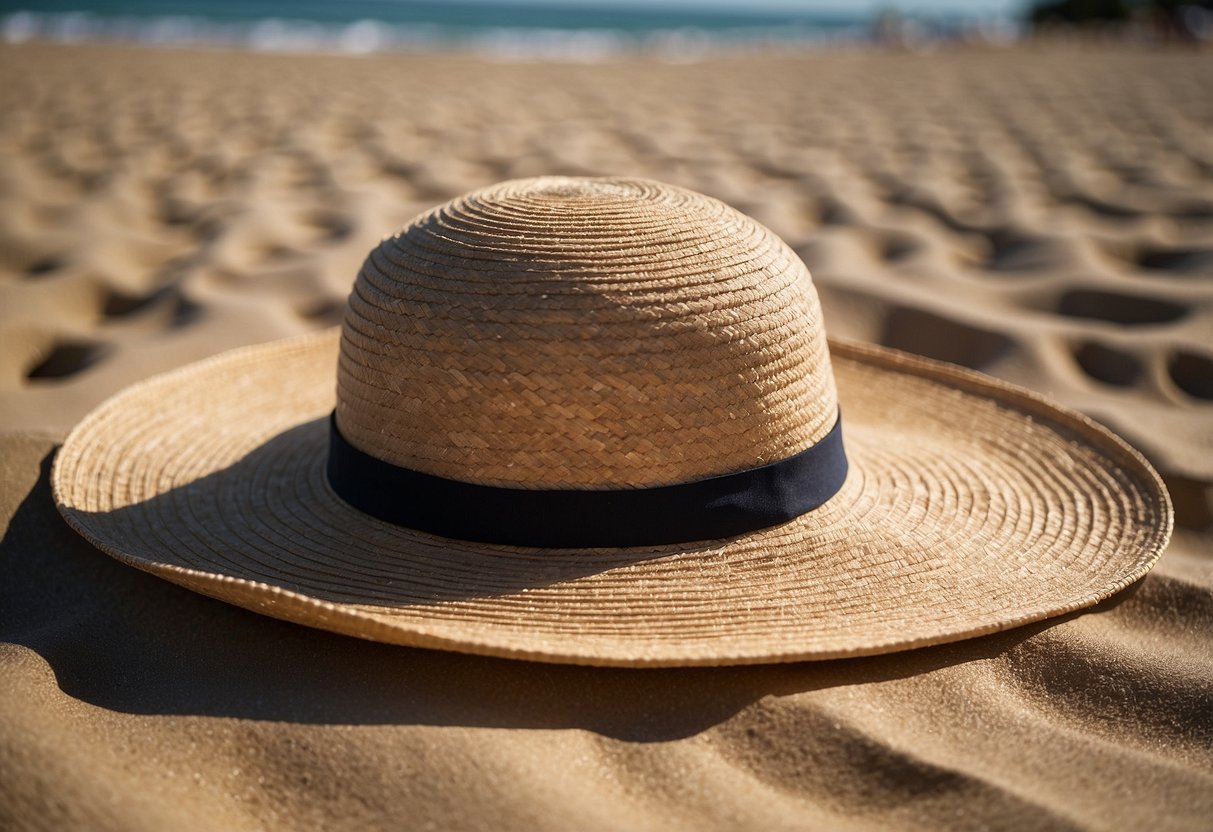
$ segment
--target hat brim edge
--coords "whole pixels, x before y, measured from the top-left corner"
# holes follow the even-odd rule
[[[907,373],[1000,401],[1054,424],[1064,424],[1076,438],[1099,447],[1107,455],[1120,458],[1152,485],[1150,513],[1160,521],[1144,548],[1150,550],[1116,580],[1064,605],[1056,605],[990,624],[929,637],[875,641],[860,647],[832,650],[771,649],[767,654],[731,653],[723,646],[717,654],[674,657],[659,653],[622,656],[572,650],[523,648],[498,638],[448,637],[438,630],[415,625],[407,632],[388,626],[354,606],[331,602],[268,583],[165,563],[154,564],[129,554],[93,533],[82,512],[71,505],[60,453],[56,454],[51,473],[52,493],[61,515],[76,532],[114,559],[208,596],[277,618],[373,641],[413,647],[467,652],[503,658],[614,667],[716,666],[838,659],[897,652],[959,641],[1005,631],[1093,606],[1140,580],[1158,560],[1173,529],[1173,506],[1160,476],[1140,452],[1095,420],[1021,387],[967,369],[885,347],[830,338],[832,355],[878,366],[890,372]],[[150,385],[170,384],[193,375],[201,368],[227,365],[234,357],[260,354],[287,346],[303,347],[333,337],[330,331],[232,350],[135,384],[103,403],[70,433],[63,447],[72,442],[72,437]]]

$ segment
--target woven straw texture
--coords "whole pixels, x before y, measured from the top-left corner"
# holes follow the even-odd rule
[[[788,457],[822,437],[834,423],[837,405],[818,300],[802,263],[776,236],[717,200],[649,181],[549,178],[511,182],[468,195],[423,216],[372,252],[356,282],[345,319],[338,382],[338,421],[343,434],[364,451],[398,465],[457,480],[524,488],[653,486],[729,472]]]
[[[72,432],[57,458],[52,479],[60,509],[75,528],[110,555],[200,592],[277,617],[386,642],[553,661],[625,666],[755,663],[879,653],[975,636],[1089,606],[1144,575],[1171,534],[1170,504],[1160,481],[1139,454],[1095,423],[1002,382],[887,350],[835,343],[828,347],[815,294],[801,262],[771,232],[707,197],[646,181],[542,179],[509,183],[469,195],[421,217],[372,252],[356,282],[342,330],[236,351],[139,384],[104,404]],[[851,473],[829,503],[787,524],[726,540],[631,549],[539,550],[449,540],[382,523],[353,510],[333,494],[324,476],[328,412],[336,405],[342,432],[362,449],[392,462],[454,479],[524,488],[605,488],[665,484],[749,467],[793,454],[828,432],[841,402]]]

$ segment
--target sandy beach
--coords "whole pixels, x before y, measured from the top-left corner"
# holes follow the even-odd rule
[[[588,65],[514,62],[451,54],[348,57],[33,44],[0,49],[0,515],[0,827],[20,829],[311,829],[315,828],[568,829],[1206,828],[1213,811],[1213,102],[1213,62],[1206,53],[1085,46],[956,47],[925,54],[838,49],[674,63],[639,58]],[[46,480],[56,446],[85,413],[130,383],[224,350],[334,326],[366,251],[421,211],[480,185],[537,174],[646,176],[707,193],[762,221],[801,255],[820,291],[828,332],[961,364],[1039,391],[1106,424],[1141,451],[1163,475],[1176,506],[1174,542],[1149,577],[1089,612],[956,644],[873,658],[752,668],[617,670],[552,666],[374,644],[272,620],[191,593],[104,557],[61,522]]]

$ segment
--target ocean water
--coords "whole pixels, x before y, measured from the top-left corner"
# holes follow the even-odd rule
[[[0,37],[11,43],[31,40],[140,42],[167,45],[218,45],[273,51],[333,51],[356,53],[444,48],[465,48],[505,56],[592,60],[635,51],[656,50],[692,57],[699,52],[727,48],[756,48],[872,39],[875,30],[871,15],[861,12],[766,12],[708,6],[664,8],[659,5],[588,6],[575,3],[467,0],[291,0],[37,0],[0,1]],[[901,34],[946,35],[978,26],[989,32],[1006,29],[1008,21],[964,12],[916,18],[902,23]]]

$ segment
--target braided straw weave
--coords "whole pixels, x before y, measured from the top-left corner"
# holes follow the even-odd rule
[[[629,666],[772,662],[885,652],[980,635],[1092,605],[1146,574],[1170,536],[1171,506],[1158,477],[1136,452],[1094,422],[1008,384],[891,350],[827,342],[815,293],[802,263],[771,232],[705,196],[647,181],[545,178],[507,183],[474,193],[425,214],[371,252],[356,282],[342,330],[240,350],[138,384],[102,405],[71,433],[57,457],[52,480],[60,510],[78,531],[112,556],[206,594],[277,617],[379,641],[541,660]],[[336,404],[341,431],[358,447],[389,462],[457,480],[522,488],[612,488],[660,485],[743,469],[795,454],[827,433],[841,404],[850,472],[842,490],[823,506],[782,525],[723,540],[624,549],[530,549],[446,539],[370,519],[335,497],[324,475],[329,412]]]
[[[509,183],[468,195],[428,213],[371,252],[356,282],[345,318],[338,375],[338,425],[360,449],[392,463],[457,480],[522,488],[600,488],[670,484],[738,470],[788,457],[819,440],[834,425],[837,403],[818,301],[804,265],[777,237],[721,203],[689,191],[645,181],[548,178]]]

